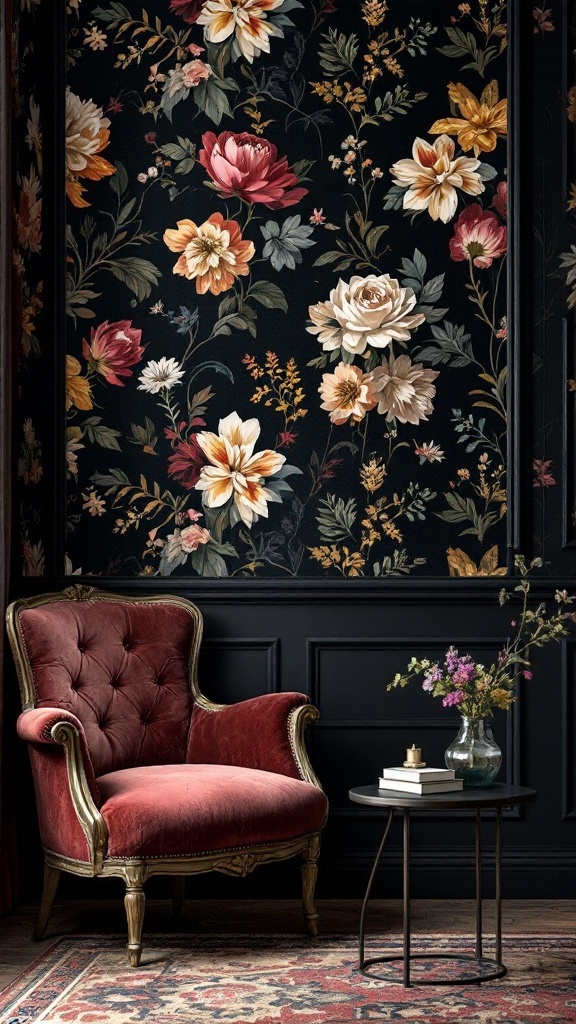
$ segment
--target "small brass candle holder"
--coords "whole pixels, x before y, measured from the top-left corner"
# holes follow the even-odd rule
[[[422,761],[422,755],[421,748],[417,747],[413,744],[411,748],[407,748],[406,753],[406,759],[403,763],[403,767],[408,768],[422,768],[426,766],[426,762]]]

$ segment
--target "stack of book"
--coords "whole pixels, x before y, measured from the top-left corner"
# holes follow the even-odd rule
[[[415,796],[461,790],[463,789],[463,781],[455,777],[455,771],[451,769],[430,767],[418,768],[393,767],[383,769],[383,773],[379,780],[379,788],[394,792],[404,793]]]

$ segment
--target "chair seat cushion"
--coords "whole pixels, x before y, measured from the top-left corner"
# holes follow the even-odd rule
[[[323,825],[327,808],[326,798],[322,791],[310,783],[266,771],[229,766],[197,764],[175,764],[124,769],[101,776],[97,780],[102,797],[101,812],[109,829],[108,858],[116,858],[189,856],[287,840],[317,832]]]

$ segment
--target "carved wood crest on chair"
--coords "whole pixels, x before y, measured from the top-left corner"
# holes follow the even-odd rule
[[[140,965],[146,880],[154,874],[175,876],[176,905],[182,901],[184,876],[212,870],[242,877],[261,864],[302,854],[303,911],[309,934],[318,933],[314,896],[321,832],[327,817],[327,801],[309,761],[303,738],[306,725],[319,715],[303,693],[270,693],[232,705],[215,705],[200,692],[196,666],[203,629],[200,610],[187,599],[168,595],[128,597],[77,585],[59,593],[13,602],[7,612],[7,625],[21,690],[23,711],[18,720],[18,734],[28,743],[45,863],[44,890],[34,938],[44,936],[61,870],[84,876],[119,876],[125,880],[129,963]]]

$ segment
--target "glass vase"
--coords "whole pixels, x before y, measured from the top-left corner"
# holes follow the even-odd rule
[[[490,721],[484,718],[474,718],[462,717],[458,734],[445,753],[445,763],[447,767],[456,770],[456,777],[463,780],[464,788],[475,787],[486,787],[492,784],[499,770],[502,759],[502,752],[494,740]]]

